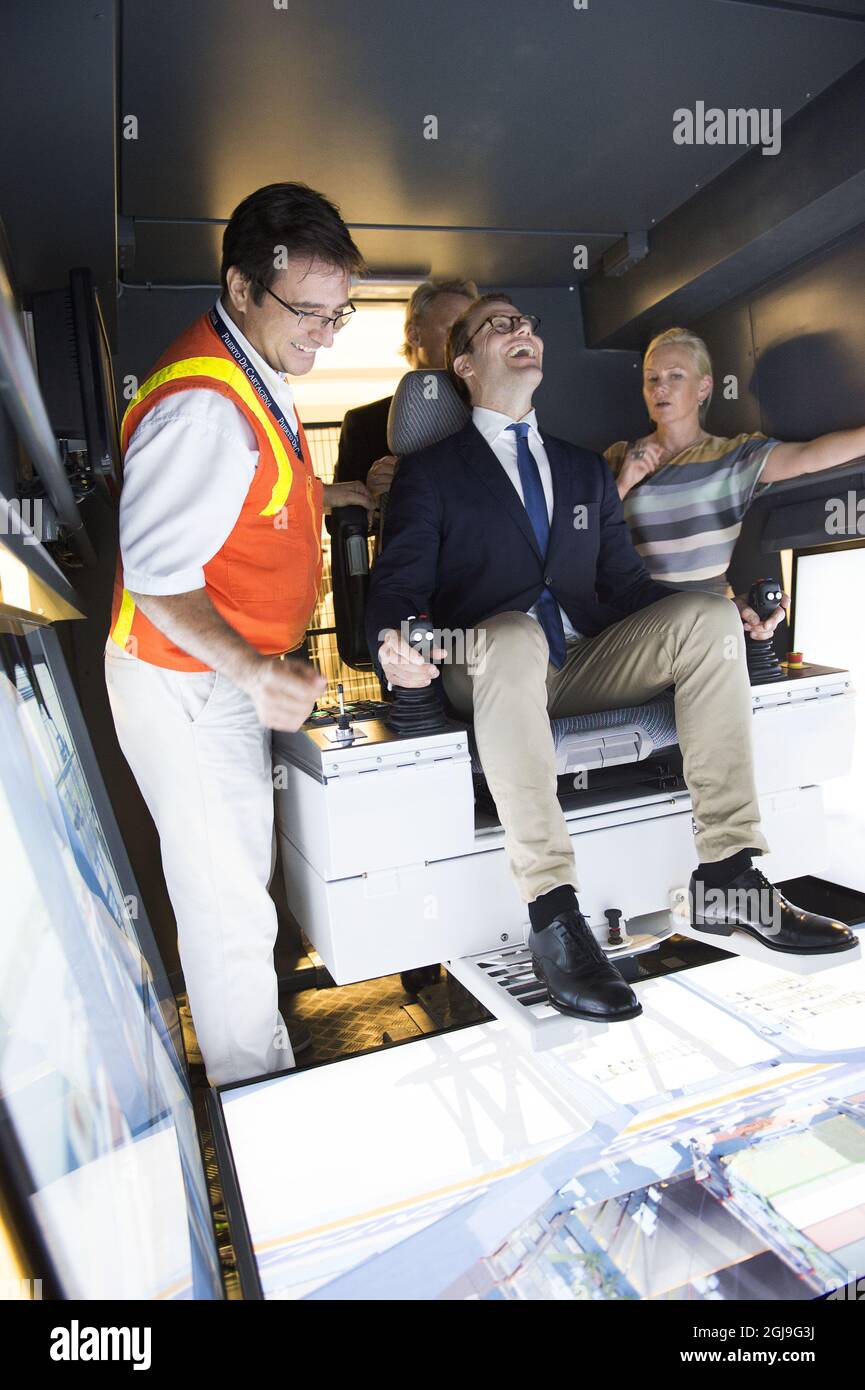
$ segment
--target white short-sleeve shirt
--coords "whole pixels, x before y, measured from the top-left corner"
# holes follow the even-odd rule
[[[477,406],[472,410],[472,421],[489,445],[514,487],[524,507],[525,503],[517,460],[517,437],[508,426],[516,422],[503,413]],[[535,410],[531,410],[522,420],[530,426],[527,437],[530,451],[537,464],[545,498],[550,526],[553,518],[554,496],[551,470],[543,441],[538,429]],[[558,605],[566,640],[572,640],[582,636],[574,628],[563,608]],[[528,615],[538,621],[537,606],[533,605],[528,611]]]

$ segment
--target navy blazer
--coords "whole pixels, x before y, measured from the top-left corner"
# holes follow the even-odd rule
[[[387,437],[387,426],[392,396],[347,411],[343,419],[338,446],[338,453],[334,474],[334,482],[343,482],[357,480],[365,482],[367,473],[374,462],[389,452]]]
[[[526,509],[499,460],[471,421],[459,433],[401,460],[388,499],[382,550],[372,572],[366,612],[367,641],[377,670],[380,631],[399,627],[404,619],[423,613],[440,629],[467,629],[500,612],[530,609],[546,584],[578,632],[587,638],[674,591],[651,579],[633,546],[611,470],[600,455],[542,433],[552,475],[554,504],[547,556],[542,557]]]

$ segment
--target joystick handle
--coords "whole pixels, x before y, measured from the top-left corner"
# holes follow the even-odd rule
[[[337,692],[339,708],[339,713],[336,723],[336,736],[339,741],[347,743],[354,740],[354,730],[351,724],[350,717],[345,709],[344,698],[344,688],[341,681],[337,685]]]
[[[759,579],[750,589],[748,595],[748,603],[758,615],[761,621],[765,621],[776,610],[780,603],[783,591],[779,582],[773,579]]]
[[[759,685],[785,679],[775,649],[773,639],[757,640],[750,634],[745,634],[745,643],[747,664],[751,685]],[[767,620],[780,604],[783,590],[777,579],[765,578],[754,583],[748,593],[748,603],[762,621]]]
[[[389,728],[401,736],[420,736],[444,731],[448,726],[442,702],[438,679],[425,687],[411,688],[397,686],[386,720]],[[406,620],[408,626],[403,628],[410,646],[423,655],[427,663],[432,661],[431,652],[434,639],[434,632],[428,615],[420,614]]]
[[[342,730],[346,730],[351,727],[349,717],[345,709],[344,700],[344,691],[343,682],[337,683],[337,691],[339,707],[339,713],[337,721],[337,727]]]
[[[616,946],[624,944],[622,935],[621,920],[623,914],[621,910],[614,908],[609,908],[604,910],[608,925],[608,945],[612,946]]]
[[[428,615],[422,613],[416,617],[410,617],[407,621],[409,625],[407,638],[409,645],[422,654],[427,661],[431,660],[430,653],[434,635]]]

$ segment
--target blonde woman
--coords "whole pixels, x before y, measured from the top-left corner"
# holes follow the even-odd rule
[[[712,435],[704,426],[713,389],[712,363],[703,339],[683,328],[673,328],[655,337],[646,350],[643,367],[643,395],[654,430],[636,442],[618,441],[604,452],[613,472],[634,543],[653,579],[680,588],[696,587],[732,596],[726,572],[749,505],[767,484],[838,466],[865,454],[865,428],[835,432],[804,443],[785,443],[758,433],[725,438]],[[758,639],[769,638],[785,614],[782,606],[763,624],[744,598],[736,598],[746,630]]]

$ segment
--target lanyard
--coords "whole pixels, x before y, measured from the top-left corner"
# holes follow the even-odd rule
[[[253,365],[240,347],[230,329],[217,312],[215,307],[210,308],[208,315],[211,325],[249,381],[269,412],[288,439],[298,460],[304,462],[299,435],[291,426],[279,408]]]

